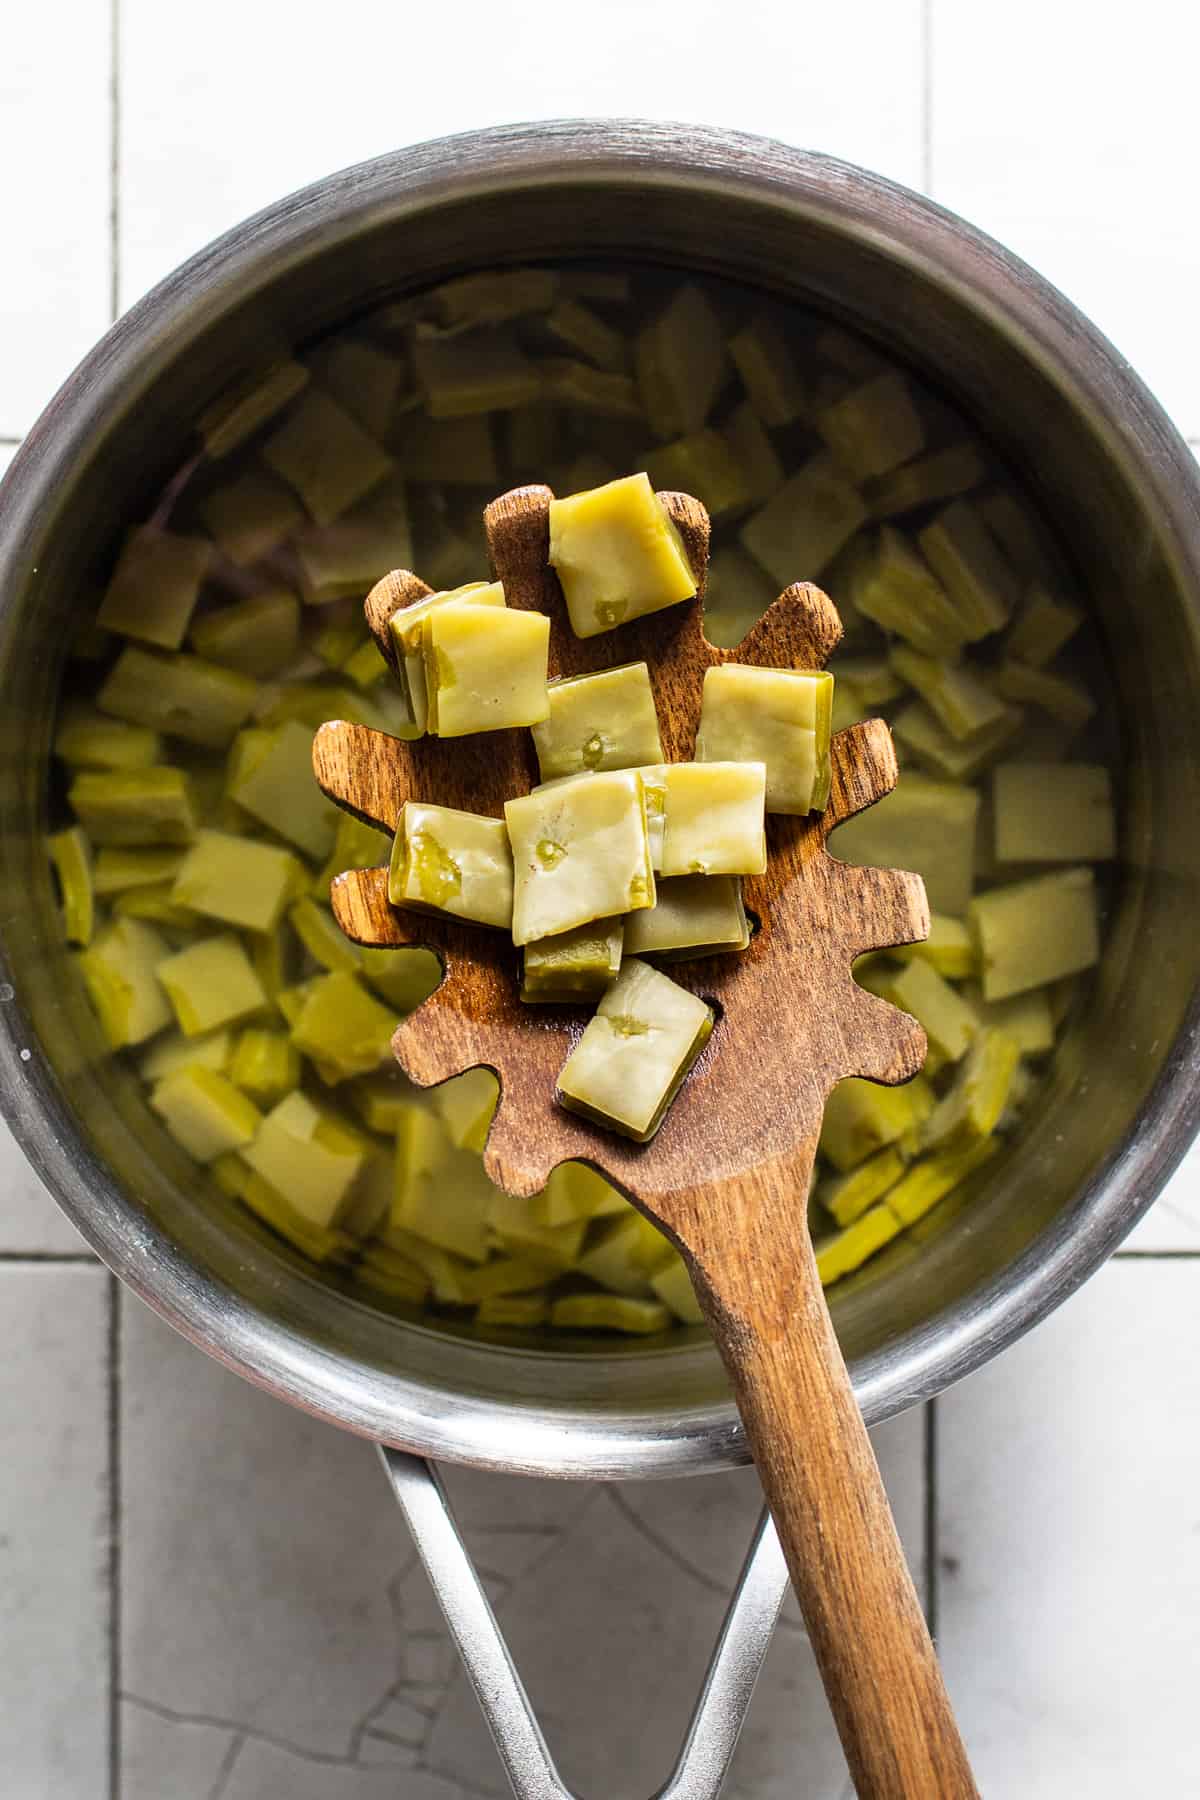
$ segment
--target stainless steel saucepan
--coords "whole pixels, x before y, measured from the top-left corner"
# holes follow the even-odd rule
[[[106,1060],[60,940],[41,838],[49,808],[51,717],[65,646],[93,600],[115,540],[192,451],[191,425],[204,403],[278,350],[380,302],[470,268],[512,261],[615,255],[719,273],[819,307],[876,336],[941,385],[1017,469],[1058,528],[1111,655],[1124,833],[1108,947],[1087,1017],[1075,1026],[1019,1142],[965,1208],[949,1209],[921,1241],[892,1247],[832,1310],[870,1423],[935,1394],[1021,1335],[1099,1266],[1154,1198],[1196,1130],[1200,932],[1200,482],[1191,453],[1119,355],[1057,292],[987,238],[925,200],[850,166],[738,134],[643,123],[571,122],[483,132],[426,145],[342,172],[250,219],[168,278],[115,326],[54,399],[18,454],[0,492],[0,1105],[34,1165],[71,1219],[114,1271],[192,1341],[277,1396],[379,1443],[517,1788],[526,1799],[564,1794],[425,1458],[574,1478],[656,1477],[716,1469],[745,1459],[743,1436],[715,1354],[697,1330],[668,1349],[512,1350],[383,1314],[303,1265],[232,1204],[222,1211],[152,1117],[134,1077]],[[784,1588],[783,1566],[770,1526],[761,1528],[680,1764],[664,1793],[701,1797],[718,1791]]]

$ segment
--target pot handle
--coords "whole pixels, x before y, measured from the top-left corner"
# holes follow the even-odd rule
[[[383,1465],[490,1728],[517,1800],[576,1800],[559,1775],[489,1601],[464,1545],[437,1469],[421,1457],[379,1445]],[[788,1573],[771,1518],[764,1508],[733,1595],[674,1771],[652,1800],[714,1800],[721,1790],[787,1588]]]

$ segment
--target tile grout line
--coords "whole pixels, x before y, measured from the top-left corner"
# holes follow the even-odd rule
[[[938,1489],[937,1474],[938,1452],[937,1423],[937,1398],[926,1402],[924,1432],[924,1466],[925,1488],[924,1539],[926,1616],[930,1634],[936,1643],[938,1628]]]
[[[1117,1250],[1113,1255],[1113,1260],[1127,1261],[1200,1261],[1200,1249],[1144,1249]]]
[[[923,140],[922,144],[923,186],[926,194],[932,196],[934,180],[934,55],[933,46],[934,24],[934,0],[922,0],[922,30]]]
[[[123,1548],[121,1433],[121,1288],[116,1276],[109,1274],[108,1389],[109,1507],[110,1545],[109,1570],[109,1800],[120,1800],[123,1781],[123,1753],[121,1725],[122,1652],[122,1570]],[[109,297],[111,320],[116,321],[120,308],[120,217],[121,86],[120,79],[121,33],[121,0],[109,0],[110,71],[109,76],[109,238],[110,272]]]
[[[102,1270],[100,1260],[89,1251],[68,1252],[16,1251],[0,1251],[0,1266],[15,1265],[90,1265]]]

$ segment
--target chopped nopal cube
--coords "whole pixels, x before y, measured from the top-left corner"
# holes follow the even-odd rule
[[[50,835],[47,839],[47,848],[58,882],[65,933],[68,942],[83,947],[91,941],[95,920],[95,894],[90,847],[83,831],[76,825]]]
[[[656,435],[664,439],[700,429],[705,423],[728,368],[728,354],[721,325],[707,296],[690,281],[678,289],[664,310],[639,331],[635,348],[636,369],[643,407]]]
[[[765,425],[777,428],[791,424],[805,412],[805,401],[803,384],[794,355],[783,332],[773,319],[760,313],[729,340],[729,350],[750,402]]]
[[[694,596],[697,587],[679,533],[654,493],[647,474],[640,473],[550,503],[550,560],[561,583],[574,633],[584,639]]]
[[[979,955],[982,993],[986,1001],[1000,1000],[1093,967],[1099,958],[1099,928],[1094,876],[1090,868],[1077,867],[991,889],[971,900],[967,918]]]
[[[263,461],[296,491],[310,517],[320,525],[328,524],[381,482],[394,466],[390,457],[333,398],[311,387],[267,440],[261,451]]]
[[[1051,989],[1030,989],[1004,1000],[985,1002],[973,984],[964,990],[964,996],[979,1014],[983,1029],[996,1028],[1016,1043],[1021,1056],[1037,1056],[1053,1048],[1056,1032],[1056,1023],[1051,1004]]]
[[[686,1265],[680,1256],[673,1254],[666,1263],[656,1270],[651,1277],[651,1285],[657,1298],[684,1324],[698,1325],[703,1323],[704,1317]]]
[[[965,922],[942,913],[932,912],[928,938],[920,943],[893,948],[888,955],[906,961],[916,960],[928,963],[947,980],[963,980],[976,972],[975,950]]]
[[[267,996],[243,947],[231,932],[195,942],[158,963],[156,973],[171,1002],[180,1028],[188,1037],[203,1034],[255,1012],[267,1004]]]
[[[106,898],[133,887],[155,885],[174,878],[187,852],[183,847],[169,846],[165,848],[139,847],[105,847],[100,850],[93,865],[93,882],[96,895]]]
[[[555,680],[548,688],[548,715],[532,727],[542,781],[600,770],[633,768],[658,762],[663,755],[656,709],[647,664],[642,662]]]
[[[138,1066],[140,1074],[149,1083],[157,1082],[184,1068],[199,1066],[227,1073],[232,1058],[234,1042],[233,1034],[228,1028],[222,1028],[197,1038],[188,1038],[176,1029],[158,1037],[139,1057]]]
[[[624,950],[631,955],[657,955],[670,960],[691,959],[711,954],[744,950],[750,942],[750,931],[742,901],[740,879],[729,875],[692,875],[664,879],[656,884],[655,906],[631,914],[626,922]]]
[[[685,492],[693,495],[703,503],[715,522],[745,509],[753,499],[736,456],[724,437],[711,427],[706,429],[661,446],[646,456],[646,471],[656,490]]]
[[[254,1028],[247,1028],[240,1033],[229,1060],[228,1071],[230,1081],[263,1107],[273,1105],[300,1085],[302,1070],[300,1055],[285,1031]]]
[[[977,1027],[977,1017],[972,1008],[930,963],[913,958],[901,967],[885,965],[871,968],[861,976],[861,985],[915,1017],[926,1031],[931,1056],[939,1065],[960,1059],[966,1053]]]
[[[443,331],[427,326],[418,326],[411,343],[413,371],[431,419],[444,419],[517,408],[536,402],[541,392],[541,377],[538,366],[525,354],[509,326]]]
[[[561,279],[558,271],[550,269],[522,268],[479,271],[444,282],[427,297],[433,313],[443,326],[460,327],[500,323],[526,315],[545,312],[552,306],[559,292]]]
[[[1010,1089],[1020,1058],[1020,1046],[1010,1034],[995,1026],[981,1028],[954,1076],[954,1080],[922,1127],[922,1146],[939,1150],[956,1147],[987,1137],[993,1131],[1007,1103]]]
[[[560,301],[546,315],[544,323],[546,332],[568,350],[578,353],[598,368],[614,372],[624,372],[630,359],[630,351],[625,337],[591,309],[576,299],[567,298]]]
[[[819,1202],[832,1216],[839,1226],[848,1226],[886,1193],[903,1175],[906,1165],[905,1157],[895,1144],[889,1144],[845,1173],[825,1178],[817,1184],[816,1195]]]
[[[763,762],[712,762],[662,764],[666,788],[666,817],[662,862],[662,875],[762,874],[766,869],[767,855],[764,823],[766,772]]]
[[[261,378],[257,373],[233,385],[202,412],[197,422],[197,428],[209,458],[218,459],[228,454],[285,406],[309,381],[309,370],[295,359],[281,359]]]
[[[656,874],[661,873],[666,821],[666,764],[659,764],[642,766],[639,771],[642,781],[651,865]]]
[[[389,1059],[391,1039],[396,1025],[395,1012],[368,993],[355,973],[345,970],[324,974],[307,983],[291,1026],[292,1045],[311,1059],[321,1079],[329,1085],[374,1071]]]
[[[305,950],[320,966],[329,971],[356,971],[360,965],[360,952],[340,930],[327,907],[319,904],[306,894],[290,905],[288,912],[289,923]]]
[[[442,978],[441,964],[433,953],[422,948],[404,949],[390,949],[363,947],[359,951],[362,976],[373,990],[400,1012],[407,1013],[423,1002],[438,986]]]
[[[319,1106],[297,1090],[285,1096],[263,1120],[252,1143],[243,1150],[244,1160],[307,1222],[327,1229],[338,1222],[357,1178],[364,1169],[373,1146],[370,1140],[331,1109]]]
[[[818,1275],[823,1286],[829,1286],[862,1265],[881,1248],[899,1234],[902,1224],[884,1203],[867,1210],[849,1226],[834,1236],[818,1242],[815,1247]]]
[[[96,769],[126,769],[147,767],[160,760],[162,751],[161,739],[157,732],[107,717],[91,708],[68,703],[63,706],[54,740],[54,753],[69,765]]]
[[[954,600],[971,642],[1003,627],[1021,602],[1022,584],[972,503],[956,498],[917,534],[920,548]]]
[[[225,1075],[204,1066],[193,1065],[182,1068],[158,1081],[150,1094],[150,1107],[159,1114],[172,1136],[199,1162],[210,1162],[226,1152],[242,1149],[252,1141],[263,1117],[256,1106]]]
[[[189,641],[200,656],[249,676],[266,677],[278,675],[294,660],[299,642],[299,604],[294,594],[286,588],[276,588],[197,618],[191,626]]]
[[[363,598],[380,578],[393,569],[410,566],[413,556],[407,492],[404,478],[394,474],[373,486],[367,496],[327,524],[312,523],[295,535],[293,546],[303,598],[307,605],[322,605],[340,598]]]
[[[854,388],[818,412],[815,425],[836,458],[856,482],[878,477],[917,456],[924,445],[924,427],[907,376],[896,370],[889,370]]]
[[[644,1215],[627,1206],[624,1211],[598,1228],[588,1248],[579,1259],[579,1271],[610,1291],[644,1297],[652,1292],[650,1278],[653,1271],[669,1259],[672,1250],[661,1232]]]
[[[597,999],[619,972],[624,940],[624,921],[600,919],[553,936],[541,938],[524,946],[521,998],[528,1003],[558,1003]]]
[[[101,710],[115,717],[208,748],[224,748],[251,713],[260,692],[257,683],[249,677],[187,653],[165,655],[130,645],[125,649],[111,669],[96,699]]]
[[[859,1078],[839,1081],[828,1095],[820,1134],[820,1151],[840,1173],[845,1173],[884,1147],[903,1139],[913,1130],[917,1120],[917,1110],[909,1087],[884,1087]]]
[[[773,495],[762,508],[748,519],[739,533],[741,544],[782,588],[802,580],[815,580],[866,520],[866,510],[857,490],[827,453],[814,456]]]
[[[506,803],[505,818],[512,847],[514,881],[512,927],[514,942],[523,945],[599,919],[607,919],[654,903],[655,892],[642,780],[638,771],[613,770],[556,782]]]
[[[751,504],[763,503],[782,485],[784,478],[783,464],[764,427],[763,421],[749,403],[745,401],[723,423],[722,433],[740,471]]]
[[[895,672],[918,693],[953,740],[969,742],[987,733],[994,734],[1008,722],[1009,709],[966,664],[925,655],[905,645],[892,648],[890,659]]]
[[[439,1248],[476,1263],[483,1263],[488,1256],[487,1218],[496,1190],[485,1174],[477,1154],[454,1148],[444,1122],[426,1106],[413,1105],[408,1109],[396,1132],[395,1182],[390,1224]]]
[[[550,1310],[550,1324],[559,1329],[594,1330],[610,1330],[638,1336],[648,1336],[667,1330],[673,1321],[668,1305],[655,1300],[610,1294],[580,1292],[565,1295],[553,1301]]]
[[[547,671],[550,620],[539,612],[476,605],[467,599],[431,610],[423,627],[423,643],[429,731],[443,737],[532,725],[548,717]]]
[[[1037,668],[1011,659],[998,664],[990,676],[995,692],[1007,700],[1035,705],[1066,726],[1076,728],[1086,723],[1096,710],[1094,699],[1081,684],[1070,677],[1047,668]]]
[[[143,1042],[170,1024],[171,1011],[156,972],[168,950],[167,943],[153,927],[135,919],[118,919],[97,935],[77,960],[89,997],[109,1045],[115,1050]]]
[[[937,1150],[920,1158],[887,1194],[884,1206],[904,1225],[914,1224],[970,1174],[993,1156],[999,1147],[996,1137],[986,1137],[969,1143]]]
[[[889,633],[894,633],[925,654],[952,656],[967,642],[970,634],[954,603],[933,571],[898,529],[884,525],[875,539],[858,554],[857,545],[848,573],[848,595],[857,611]]]
[[[932,908],[962,917],[972,893],[979,796],[976,791],[907,773],[895,791],[870,809],[839,827],[830,840],[831,852],[842,861],[868,866],[910,868],[922,874]]]
[[[126,538],[97,617],[98,626],[170,651],[180,649],[212,556],[212,545],[207,539],[179,535],[151,527],[137,527]]]
[[[466,600],[476,607],[501,608],[505,606],[503,584],[473,581],[456,588],[437,591],[395,612],[389,621],[389,629],[395,646],[400,684],[412,725],[420,733],[425,733],[429,722],[429,704],[424,651],[425,633],[432,615],[437,610]]]
[[[1083,623],[1084,613],[1079,607],[1057,597],[1039,582],[1030,589],[1024,605],[1007,634],[1005,650],[1008,657],[1034,667],[1043,667],[1052,661]]]
[[[405,424],[399,452],[409,479],[451,485],[492,485],[500,479],[491,419],[487,414],[474,414],[448,419],[433,420],[415,413]]]
[[[777,588],[754,559],[737,546],[727,546],[714,552],[709,569],[705,595],[704,631],[709,643],[723,647],[738,645],[777,597]]]
[[[1000,863],[1101,861],[1111,859],[1116,853],[1115,828],[1109,772],[1104,766],[1084,763],[1000,763],[992,772],[995,854]]]
[[[529,1201],[531,1213],[539,1223],[552,1227],[625,1213],[629,1203],[601,1174],[582,1163],[568,1162],[559,1165],[552,1173],[545,1189]]]
[[[696,753],[697,762],[762,762],[766,771],[766,811],[799,815],[822,810],[828,801],[830,782],[829,749],[834,678],[830,673],[774,669],[729,663],[710,667],[705,674]]]
[[[986,477],[986,462],[975,444],[965,441],[919,457],[864,484],[864,497],[873,516],[877,518],[889,518],[941,501],[951,499],[979,485]]]
[[[435,912],[446,912],[477,923],[509,929],[513,922],[513,859],[505,821],[454,809],[410,801],[405,804],[393,844],[389,877],[389,899],[394,905]]]
[[[200,503],[199,515],[222,551],[236,564],[252,565],[278,547],[304,521],[304,512],[291,489],[269,470],[251,464],[226,485],[216,489]]]
[[[610,987],[559,1075],[558,1098],[563,1105],[643,1143],[653,1136],[686,1075],[710,1036],[713,1022],[711,1009],[701,1000],[646,963],[634,958],[625,961],[617,981]]]
[[[94,844],[110,846],[145,846],[164,843],[185,844],[195,836],[196,823],[192,792],[187,775],[179,768],[161,765],[138,769],[84,770],[76,775],[68,791],[68,804]]]
[[[482,1153],[499,1099],[499,1082],[494,1073],[486,1067],[477,1067],[447,1081],[434,1091],[434,1100],[455,1147]]]
[[[935,776],[950,782],[960,783],[970,781],[999,756],[1020,732],[1025,716],[1020,708],[1005,702],[1001,718],[965,739],[955,738],[923,700],[913,700],[894,715],[891,721],[892,732],[904,752],[909,752]]]
[[[303,866],[295,856],[284,848],[213,830],[201,830],[174,875],[171,895],[176,903],[234,926],[257,932],[271,931],[289,902],[304,890],[308,879]]]
[[[254,732],[236,770],[231,768],[228,794],[240,807],[321,862],[332,849],[338,812],[319,790],[312,772],[312,732],[297,720],[288,720],[267,732]]]

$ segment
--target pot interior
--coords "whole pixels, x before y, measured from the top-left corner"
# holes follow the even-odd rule
[[[578,134],[578,144],[484,137],[351,171],[224,239],[136,307],[48,409],[6,483],[0,666],[6,759],[0,793],[7,1111],[52,1189],[117,1270],[192,1337],[264,1385],[362,1432],[462,1459],[573,1474],[666,1473],[739,1459],[742,1439],[716,1356],[698,1330],[654,1347],[492,1345],[369,1306],[345,1284],[320,1278],[231,1201],[222,1207],[154,1120],[134,1075],[103,1054],[83,991],[60,941],[41,839],[55,795],[48,736],[67,643],[103,588],[118,537],[194,451],[194,419],[228,385],[355,315],[459,272],[507,263],[629,260],[729,276],[852,325],[944,392],[1013,468],[1056,531],[1096,625],[1115,713],[1121,841],[1102,968],[1013,1150],[833,1294],[833,1314],[869,1418],[891,1413],[964,1372],[1069,1291],[1128,1229],[1181,1152],[1194,1123],[1184,1083],[1200,949],[1192,928],[1200,886],[1197,584],[1186,532],[1195,525],[1196,489],[1186,451],[1118,359],[1048,290],[994,247],[910,196],[834,165],[764,146],[702,144],[691,159]]]

